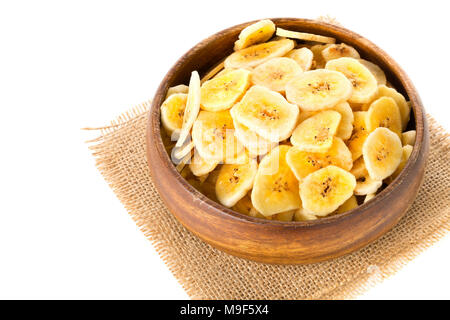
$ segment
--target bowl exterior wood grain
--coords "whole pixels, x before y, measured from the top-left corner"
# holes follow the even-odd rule
[[[412,83],[403,70],[383,51],[362,36],[343,28],[328,24],[310,20],[291,18],[274,18],[273,20],[277,26],[288,29],[330,36],[353,46],[360,52],[362,57],[378,64],[385,70],[388,80],[412,102],[413,112],[409,126],[417,131],[416,141],[410,158],[402,173],[371,201],[343,214],[309,222],[286,222],[263,220],[242,215],[212,201],[191,186],[177,172],[164,148],[161,138],[160,107],[170,86],[187,83],[191,72],[197,69],[201,75],[232,52],[233,45],[240,31],[254,21],[229,28],[206,39],[191,49],[175,64],[162,81],[155,95],[149,115],[147,135],[147,158],[153,181],[170,212],[190,231],[211,245],[232,255],[265,263],[290,264],[299,264],[319,262],[347,254],[365,246],[387,232],[400,220],[414,200],[423,180],[429,146],[428,128],[423,107],[419,96]]]

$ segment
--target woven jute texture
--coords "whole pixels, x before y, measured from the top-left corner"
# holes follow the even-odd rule
[[[145,134],[149,103],[145,103],[120,117],[109,126],[99,129],[99,137],[89,142],[99,170],[136,223],[152,243],[163,260],[190,297],[196,299],[347,299],[356,297],[375,284],[390,276],[449,231],[450,222],[450,146],[449,135],[429,116],[431,144],[425,181],[416,200],[406,215],[395,228],[375,242],[356,252],[334,260],[310,265],[267,265],[236,258],[215,249],[198,239],[181,225],[166,208],[153,184],[146,161],[146,147]]]

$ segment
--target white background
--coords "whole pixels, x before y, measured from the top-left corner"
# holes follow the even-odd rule
[[[428,112],[434,115],[449,130],[449,83],[450,65],[448,61],[450,20],[445,1],[280,1],[172,1],[4,1],[0,2],[0,248],[0,298],[114,298],[177,299],[188,297],[157,255],[150,243],[136,227],[97,170],[84,141],[96,137],[93,133],[82,132],[80,128],[86,126],[101,126],[132,106],[151,98],[161,79],[178,57],[203,38],[232,25],[251,20],[268,17],[294,17],[315,18],[329,13],[347,27],[365,36],[387,51],[406,70],[418,89]],[[396,275],[365,294],[362,298],[449,298],[450,238],[446,237],[409,264]]]

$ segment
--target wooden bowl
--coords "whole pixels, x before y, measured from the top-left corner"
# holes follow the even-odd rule
[[[301,222],[284,222],[258,219],[240,214],[209,199],[190,185],[176,170],[165,150],[161,137],[160,106],[164,100],[169,87],[180,84],[187,84],[191,71],[196,70],[202,75],[232,52],[233,45],[242,29],[255,21],[244,23],[224,30],[202,41],[181,57],[169,71],[161,83],[155,95],[149,115],[147,135],[147,157],[153,181],[169,210],[187,229],[209,244],[232,255],[260,262],[282,264],[297,264],[312,263],[338,257],[363,247],[383,235],[399,221],[413,202],[423,180],[429,145],[428,129],[424,111],[419,95],[407,75],[393,59],[375,45],[363,37],[351,31],[334,25],[310,20],[291,18],[276,18],[272,20],[276,25],[287,29],[330,36],[355,47],[365,59],[375,62],[385,71],[389,81],[412,102],[413,111],[408,129],[415,129],[417,133],[416,142],[409,160],[401,174],[372,200],[352,210],[345,213],[313,221]]]

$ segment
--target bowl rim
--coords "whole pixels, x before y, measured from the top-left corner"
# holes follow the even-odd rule
[[[424,109],[416,89],[403,69],[388,54],[366,38],[348,29],[332,24],[315,20],[298,18],[264,18],[272,20],[276,24],[280,22],[298,22],[305,25],[326,27],[326,32],[317,32],[322,35],[336,37],[335,33],[340,32],[356,39],[361,39],[366,50],[371,52],[379,59],[391,67],[390,71],[402,86],[410,102],[414,115],[414,121],[416,133],[416,140],[413,146],[413,150],[405,166],[397,177],[369,202],[360,204],[355,208],[337,215],[327,216],[315,220],[305,221],[287,221],[269,220],[245,215],[226,207],[219,203],[209,198],[187,182],[176,169],[164,147],[161,135],[160,106],[163,101],[169,87],[168,82],[176,72],[180,64],[184,63],[187,58],[201,50],[212,40],[238,28],[242,29],[249,25],[263,19],[254,20],[235,25],[222,30],[202,40],[182,55],[175,63],[166,74],[155,92],[148,115],[146,144],[155,143],[160,158],[167,163],[170,172],[178,182],[194,196],[195,201],[201,202],[208,207],[204,209],[208,214],[221,215],[225,218],[234,219],[251,224],[272,225],[292,228],[313,227],[345,220],[351,216],[379,204],[402,183],[407,175],[413,174],[412,170],[413,164],[417,161],[423,145],[425,125],[426,121]],[[158,136],[156,142],[151,138],[151,134]],[[297,31],[302,31],[300,25]],[[154,131],[149,130],[153,125]]]

